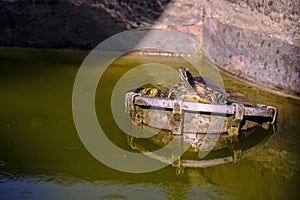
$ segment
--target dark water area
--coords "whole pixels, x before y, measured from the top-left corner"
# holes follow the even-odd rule
[[[186,168],[182,175],[177,176],[173,167],[169,166],[157,171],[139,174],[121,172],[106,166],[94,158],[87,150],[80,140],[73,120],[72,109],[72,97],[73,85],[79,68],[88,52],[68,50],[53,50],[6,48],[0,48],[0,178],[0,199],[132,199],[300,199],[299,183],[300,178],[299,174],[300,112],[300,101],[277,96],[238,82],[222,74],[225,87],[231,88],[244,95],[248,102],[268,104],[278,108],[279,112],[276,134],[267,140],[262,147],[237,163],[232,163],[206,168]],[[112,63],[106,71],[98,86],[95,98],[95,106],[102,124],[105,123],[112,141],[124,149],[129,149],[125,136],[120,136],[120,129],[114,124],[109,124],[110,120],[106,121],[104,115],[108,118],[112,115],[106,114],[110,108],[110,103],[106,94],[110,94],[118,80],[128,70],[128,66],[135,66],[152,62],[165,64],[174,67],[183,63],[180,59],[172,58],[145,57],[134,55],[129,55]],[[164,74],[164,79],[174,83],[179,81],[173,74],[167,77],[163,71],[159,71],[156,76]],[[137,75],[143,76],[143,73]]]

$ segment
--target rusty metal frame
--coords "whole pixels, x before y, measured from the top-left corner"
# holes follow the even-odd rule
[[[125,105],[127,110],[134,113],[149,107],[168,110],[171,114],[172,126],[169,130],[175,135],[183,135],[184,121],[184,112],[194,112],[216,114],[227,116],[233,116],[233,120],[228,128],[229,142],[232,146],[232,156],[223,157],[210,160],[187,160],[178,158],[178,162],[174,162],[172,165],[177,168],[184,167],[204,167],[213,166],[230,162],[237,162],[246,154],[256,148],[253,147],[245,151],[242,150],[239,145],[234,145],[239,143],[238,135],[241,129],[241,124],[245,117],[261,117],[269,119],[268,124],[276,125],[275,124],[278,113],[277,109],[274,107],[261,104],[253,104],[241,102],[231,101],[227,104],[207,104],[196,102],[191,102],[178,98],[172,100],[156,97],[142,96],[141,94],[133,92],[128,92],[125,96]],[[145,153],[150,151],[135,143],[132,136],[127,135],[128,139],[128,143],[132,148]],[[153,153],[149,156],[162,162],[169,162],[168,158],[162,157]]]
[[[263,117],[267,117],[273,119],[268,123],[275,123],[277,116],[278,110],[274,107],[261,104],[253,105],[248,103],[232,102],[229,105],[225,104],[208,104],[197,102],[193,102],[185,101],[182,99],[169,100],[164,98],[154,97],[141,96],[140,94],[134,92],[126,93],[125,102],[127,109],[133,110],[135,105],[140,106],[145,106],[161,108],[168,109],[172,109],[174,114],[179,114],[185,111],[196,112],[202,112],[219,114],[230,115],[234,115],[238,119],[242,118],[242,116]]]

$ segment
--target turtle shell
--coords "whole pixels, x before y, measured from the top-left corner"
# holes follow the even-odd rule
[[[198,77],[194,77],[194,90],[198,93],[203,91],[203,90],[207,93],[208,93],[211,99],[211,103],[218,103],[216,104],[224,103],[226,102],[225,97],[225,90],[216,84],[215,82],[208,78],[207,77],[197,76]]]
[[[192,101],[196,101],[204,103],[214,103],[216,104],[221,103],[225,103],[225,91],[210,79],[205,77],[198,76],[200,77],[193,77],[191,73],[186,69],[185,69],[181,67],[178,70],[178,74],[181,80],[179,83],[168,90],[164,97],[169,99],[180,98],[186,99]]]
[[[149,87],[145,88],[141,87],[143,88],[137,88],[134,92],[141,94],[143,96],[156,97],[160,97],[162,96],[162,92],[159,88],[155,87]]]

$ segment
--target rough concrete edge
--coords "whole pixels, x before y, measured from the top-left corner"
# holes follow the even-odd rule
[[[274,88],[269,88],[263,85],[257,84],[255,83],[242,78],[238,77],[223,69],[218,66],[217,66],[220,72],[231,78],[233,79],[231,80],[237,81],[242,84],[243,84],[254,87],[262,91],[270,93],[281,97],[290,98],[300,101],[300,96],[294,95],[296,94],[281,92],[283,91],[272,89]]]
[[[210,60],[216,65],[217,65],[220,70],[221,71],[225,74],[232,78],[237,80],[242,83],[252,86],[261,90],[264,91],[284,97],[300,100],[300,96],[295,93],[291,92],[285,92],[279,89],[278,89],[261,84],[258,83],[251,80],[247,80],[246,78],[240,77],[224,69],[216,63],[214,59],[207,54],[209,52],[206,52],[203,48],[203,51],[206,56]],[[212,0],[212,1],[207,0],[203,0],[204,2],[205,14],[204,19],[208,16],[212,18],[214,18],[214,14],[213,16],[212,13],[218,13],[217,10],[212,10],[212,5],[217,5],[218,9],[221,9],[219,4],[216,4],[216,1]],[[226,19],[222,19],[224,20],[228,23],[234,25],[232,26],[236,26],[236,21],[233,19],[228,18],[228,20],[225,16]],[[235,14],[240,15],[241,10],[246,11],[249,15],[251,11],[247,8],[243,8],[239,7],[238,9],[239,11]],[[233,8],[236,9],[236,5],[228,2],[226,3],[227,0],[224,0],[225,5]],[[262,13],[258,13],[258,15],[260,15],[271,21],[268,16],[266,16]],[[283,34],[279,31],[276,31],[276,32],[275,36],[278,37]],[[290,44],[290,42],[292,41],[287,40],[282,42],[286,43]],[[280,24],[280,29],[282,29],[282,24]],[[271,26],[275,26],[271,23],[270,22]],[[251,30],[253,29],[248,29]]]

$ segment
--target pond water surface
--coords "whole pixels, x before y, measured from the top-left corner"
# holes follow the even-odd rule
[[[250,156],[236,163],[232,163],[206,168],[187,168],[182,175],[177,176],[173,167],[169,166],[154,172],[138,174],[125,173],[109,168],[94,158],[81,143],[74,124],[72,112],[72,90],[77,71],[88,52],[68,50],[53,50],[6,48],[0,48],[0,163],[0,199],[140,199],[300,199],[299,182],[300,178],[299,174],[300,114],[300,101],[277,96],[238,82],[222,75],[226,87],[236,90],[245,96],[247,101],[275,106],[279,111],[277,131],[262,147]],[[110,102],[103,100],[103,96],[112,91],[114,85],[129,65],[138,65],[154,61],[176,67],[181,61],[173,58],[141,57],[131,55],[112,64],[106,72],[106,81],[97,89],[96,98],[96,109],[100,112],[99,119],[103,113],[110,109]],[[112,141],[127,150],[126,136],[120,137],[120,130],[110,120],[104,121]],[[177,77],[171,76],[166,78],[171,80],[178,81]]]

